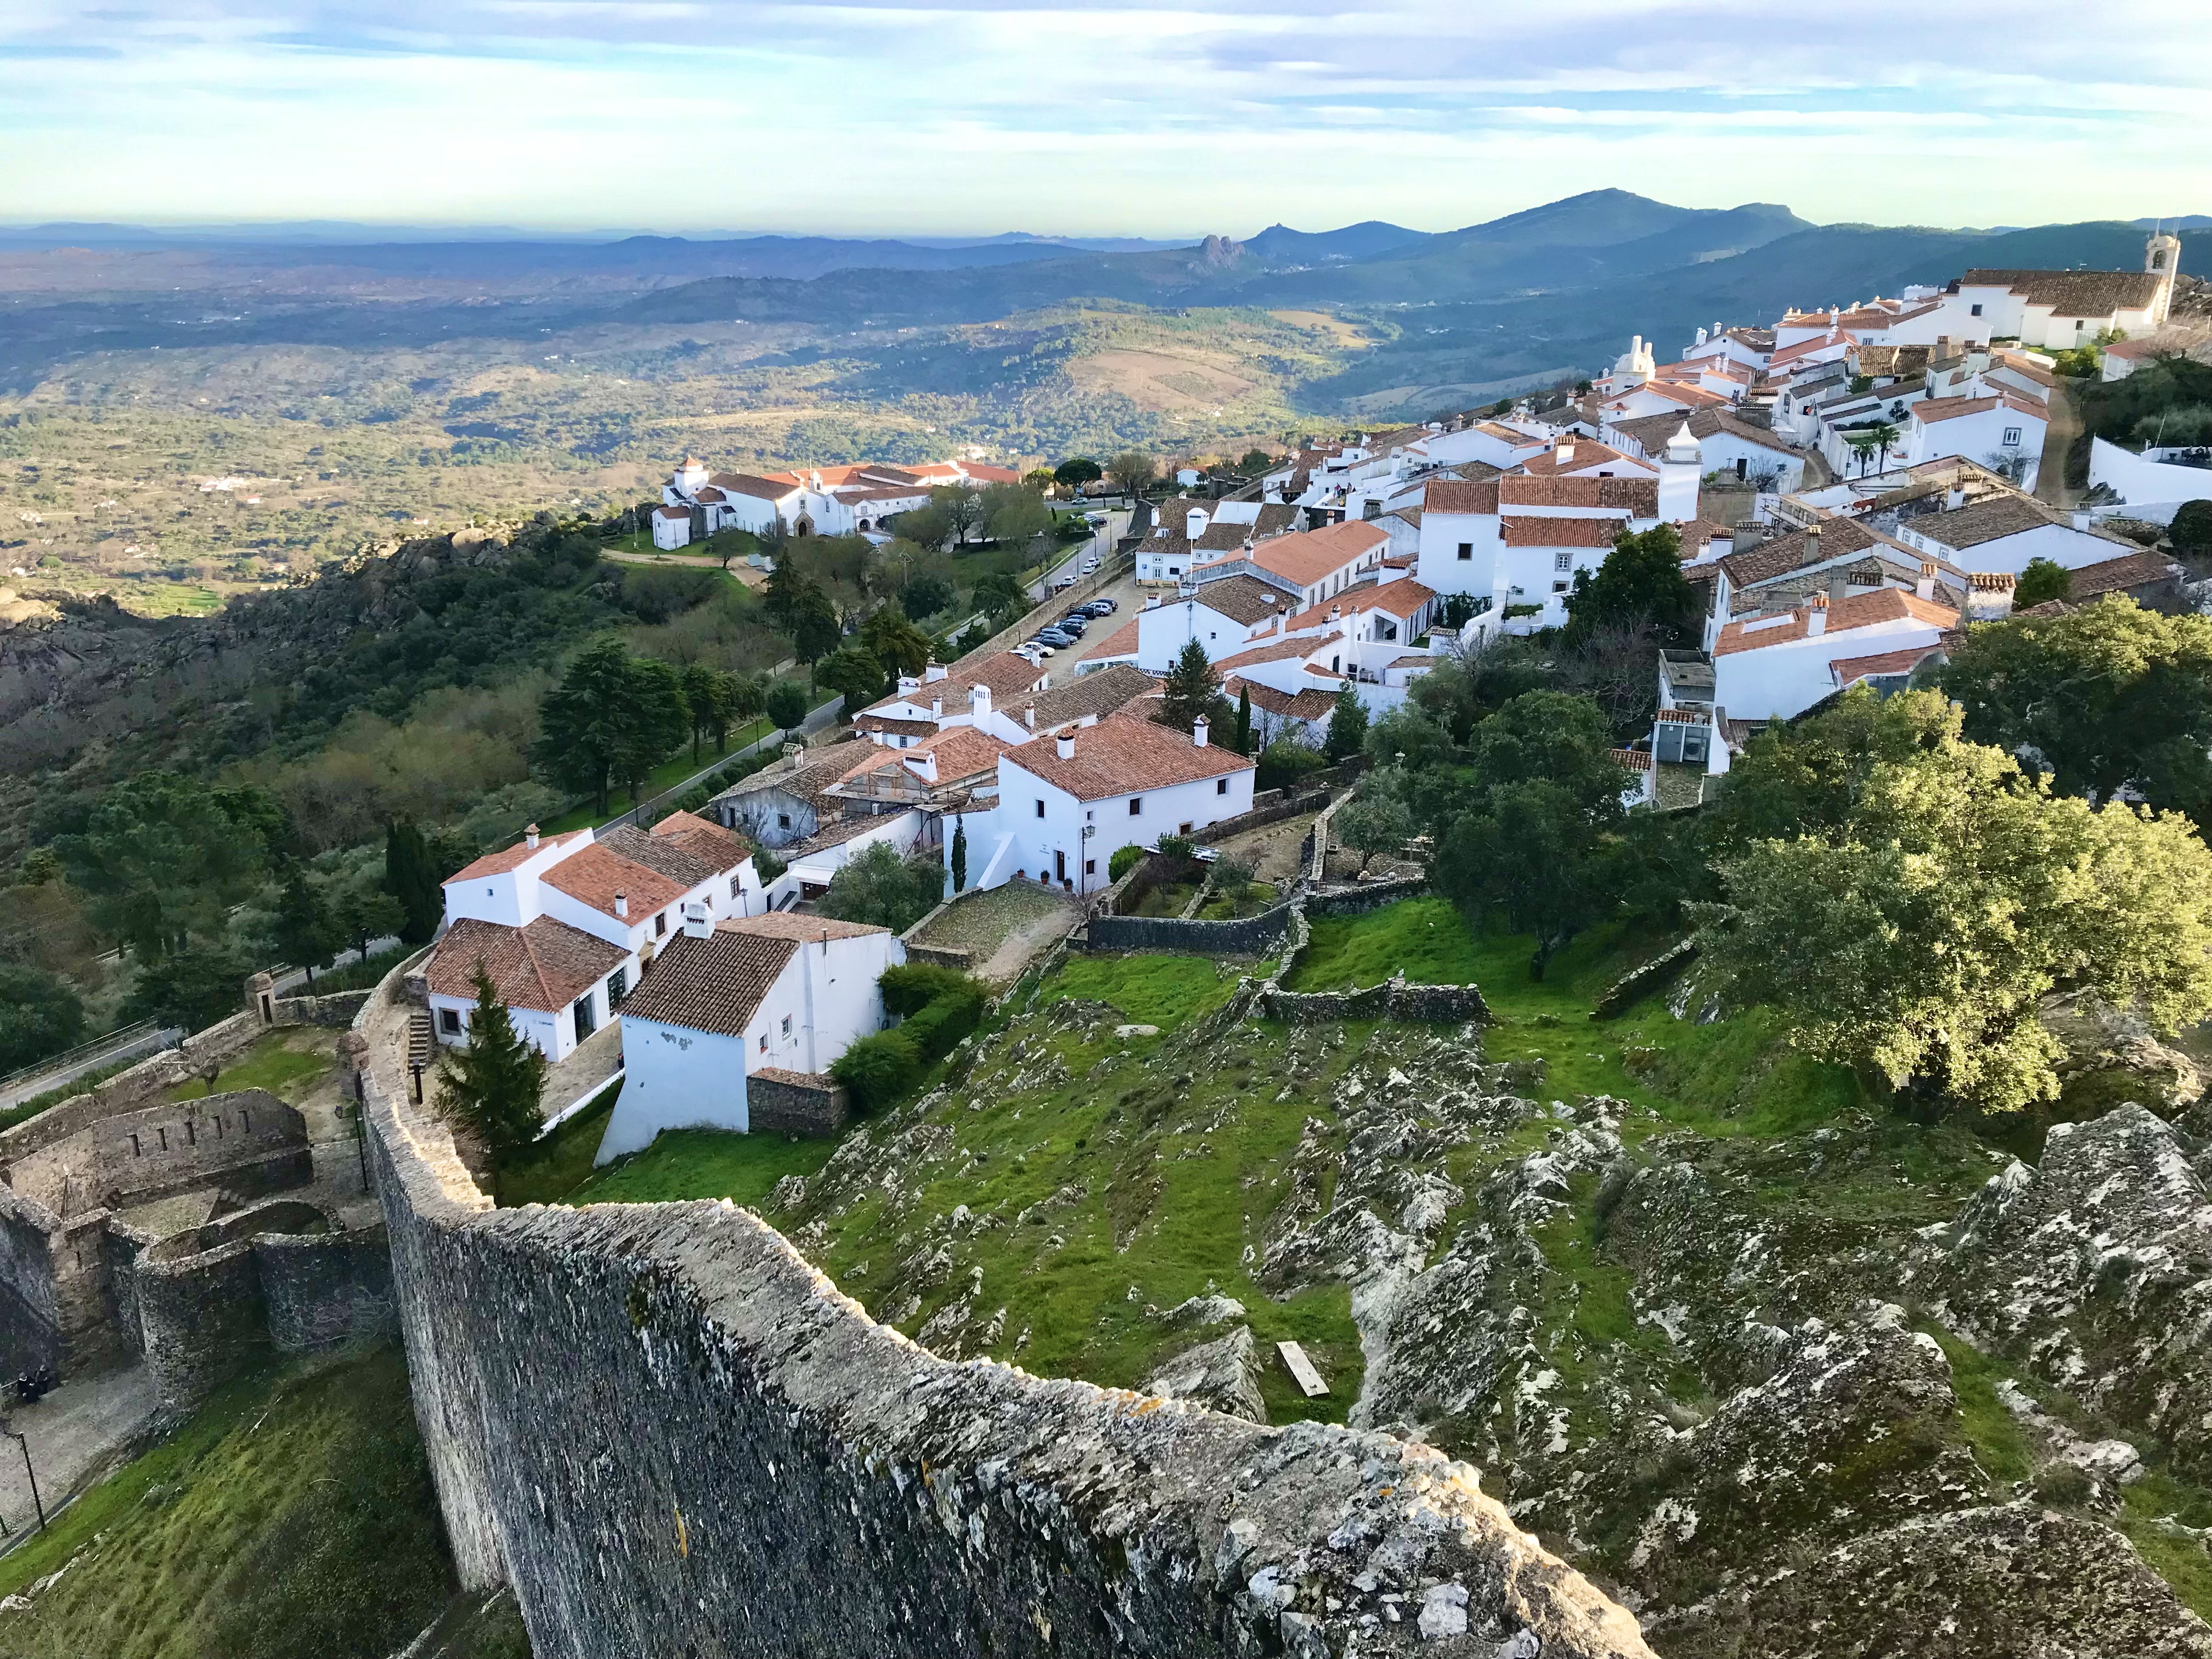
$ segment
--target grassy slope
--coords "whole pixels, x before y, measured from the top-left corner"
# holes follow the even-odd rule
[[[25,1659],[99,1655],[104,1659],[381,1659],[405,1646],[445,1608],[455,1590],[398,1349],[383,1346],[332,1362],[244,1379],[223,1390],[170,1439],[90,1491],[51,1528],[0,1561],[0,1594],[18,1594],[58,1571],[59,1581],[33,1593],[30,1611],[0,1614],[0,1656]],[[528,1654],[512,1614],[476,1646],[481,1659]]]
[[[272,1031],[264,1036],[218,1075],[212,1088],[198,1078],[172,1087],[167,1094],[171,1102],[182,1102],[245,1089],[264,1089],[287,1100],[295,1100],[307,1086],[331,1070],[334,1064],[334,1037],[295,1028]]]

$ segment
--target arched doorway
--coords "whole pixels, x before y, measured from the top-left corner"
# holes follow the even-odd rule
[[[811,537],[815,532],[813,525],[810,517],[803,514],[794,520],[793,526],[793,535],[799,537]]]

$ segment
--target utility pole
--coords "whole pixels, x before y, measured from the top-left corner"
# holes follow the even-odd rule
[[[43,1532],[47,1524],[41,1498],[38,1489],[28,1449],[27,1435],[14,1430],[10,1416],[0,1415],[0,1433],[16,1440],[21,1450],[27,1476],[33,1499],[40,1530]]]

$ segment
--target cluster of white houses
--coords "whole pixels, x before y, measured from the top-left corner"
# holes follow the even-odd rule
[[[662,503],[651,516],[655,546],[673,550],[732,527],[761,535],[777,525],[792,536],[860,534],[886,540],[885,520],[927,505],[933,488],[964,483],[981,485],[1018,482],[1019,473],[969,460],[902,465],[865,464],[760,474],[711,471],[696,457],[688,457],[662,488]]]

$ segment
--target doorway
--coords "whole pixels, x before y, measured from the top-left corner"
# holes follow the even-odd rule
[[[1055,864],[1055,878],[1064,884],[1067,879],[1066,860],[1063,850],[1055,850],[1054,855]]]
[[[588,992],[574,1004],[573,1014],[575,1042],[581,1044],[595,1028],[594,1017],[594,1000],[592,993]]]

